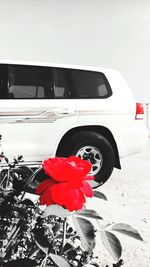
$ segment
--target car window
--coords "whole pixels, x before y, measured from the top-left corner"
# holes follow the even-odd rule
[[[54,78],[54,98],[68,98],[69,96],[69,95],[66,82],[63,71],[63,69],[58,68],[54,68],[53,72]]]
[[[59,68],[42,67],[38,66],[16,65],[12,65],[0,64],[0,98],[3,99],[39,99],[68,98],[69,95],[65,78],[63,73],[63,69]]]
[[[7,87],[8,77],[8,66],[4,64],[0,64],[0,99],[4,99],[8,97],[8,91]]]
[[[78,70],[71,69],[73,70],[68,70],[66,71],[70,87],[70,89],[72,92],[73,97],[78,98],[106,98],[110,96],[112,94],[111,89],[107,80],[103,73],[96,72],[92,71]]]
[[[108,82],[104,74],[99,72],[71,69],[54,68],[38,66],[16,65],[12,65],[0,64],[0,98],[3,99],[46,99],[50,99],[57,98],[55,99],[74,98],[106,98],[112,95],[112,92]]]
[[[50,97],[51,93],[51,78],[51,69],[46,67],[31,66],[15,65],[9,65],[8,70],[8,98],[24,99],[29,98],[34,98],[32,99]]]

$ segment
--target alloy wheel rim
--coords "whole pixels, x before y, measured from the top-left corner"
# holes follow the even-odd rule
[[[90,173],[92,175],[96,175],[100,170],[103,164],[103,157],[101,153],[96,147],[92,146],[85,146],[81,148],[80,148],[78,152],[76,153],[76,157],[77,156],[82,159],[84,160],[88,160],[92,165],[92,167]]]

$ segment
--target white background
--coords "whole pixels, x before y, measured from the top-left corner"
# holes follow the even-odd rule
[[[150,102],[150,81],[149,77],[150,67],[150,0],[54,0],[0,0],[0,59],[9,59],[45,62],[54,62],[97,66],[102,67],[114,68],[120,70],[127,80],[138,101],[146,102]]]

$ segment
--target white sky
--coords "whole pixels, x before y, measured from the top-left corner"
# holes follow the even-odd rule
[[[124,75],[128,82],[138,101],[150,102],[150,8],[150,0],[56,0],[0,0],[0,59],[10,59],[34,61],[34,60],[43,61],[97,66],[102,67],[114,68],[120,71]]]

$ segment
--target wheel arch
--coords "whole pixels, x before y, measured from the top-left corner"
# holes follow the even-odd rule
[[[113,136],[109,129],[103,126],[81,126],[72,129],[65,133],[61,140],[60,141],[58,147],[56,151],[56,156],[60,156],[63,149],[65,149],[65,148],[70,137],[75,134],[79,132],[86,131],[92,131],[102,135],[110,142],[113,148],[115,156],[115,167],[119,169],[121,169],[121,167],[118,150],[117,145]]]

